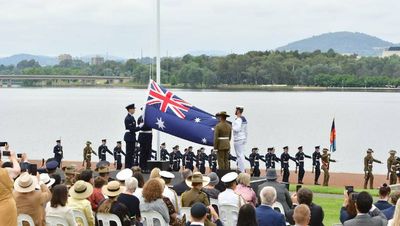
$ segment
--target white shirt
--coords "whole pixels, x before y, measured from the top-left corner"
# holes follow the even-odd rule
[[[237,117],[234,121],[232,125],[234,141],[245,140],[247,139],[247,121],[245,117],[241,116],[242,117]]]
[[[170,188],[166,186],[164,187],[163,196],[164,196],[170,199],[170,200],[174,206],[177,211],[179,208],[177,195],[174,190],[170,189]]]
[[[239,195],[235,193],[232,189],[228,188],[225,191],[220,193],[218,197],[218,204],[221,205],[230,205],[237,206],[239,209],[243,204],[244,206],[245,202],[243,198]]]
[[[51,216],[60,217],[66,220],[67,221],[69,226],[77,226],[73,212],[74,211],[70,208],[66,206],[63,206],[65,207],[59,205],[55,208],[51,207],[49,202],[46,207],[45,212],[46,212],[46,216]]]
[[[135,196],[139,199],[140,203],[140,204],[144,203],[144,199],[142,193],[143,188],[139,188],[138,186],[133,194]]]

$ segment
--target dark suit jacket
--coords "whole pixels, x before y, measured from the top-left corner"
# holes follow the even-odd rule
[[[182,193],[190,189],[186,184],[185,181],[180,182],[182,183],[175,184],[172,188],[177,194],[179,196],[181,196]]]
[[[290,195],[288,191],[284,185],[276,181],[267,181],[262,184],[258,186],[256,193],[259,201],[260,199],[259,194],[263,187],[270,186],[275,188],[277,193],[277,199],[276,201],[281,203],[286,213],[292,208],[292,203]]]
[[[345,222],[344,221],[344,226],[386,226],[388,222],[380,217],[372,217],[368,214],[364,214],[366,215],[358,215],[354,218]]]
[[[380,201],[378,201],[375,203],[374,204],[379,210],[383,210],[388,208],[392,206],[388,201],[378,200]]]
[[[395,209],[395,206],[391,206],[391,207],[386,209],[381,212],[386,216],[387,220],[389,220],[393,218]]]
[[[125,129],[130,131],[126,131],[125,135],[124,136],[124,141],[131,142],[136,142],[136,132],[140,130],[141,130],[141,128],[136,126],[136,122],[135,118],[128,113],[128,115],[126,116],[124,121],[125,125]]]
[[[286,224],[284,215],[272,209],[271,207],[263,205],[260,205],[260,206],[256,208],[256,215],[257,221],[259,226],[285,226]]]
[[[319,206],[313,203],[312,203],[310,207],[309,206],[311,213],[311,217],[309,225],[312,226],[323,226],[324,213],[323,209]],[[295,223],[293,217],[294,209],[290,209],[286,214],[287,220],[291,225],[294,225]]]

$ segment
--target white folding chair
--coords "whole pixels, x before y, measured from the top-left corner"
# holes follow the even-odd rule
[[[66,219],[60,217],[52,216],[47,216],[46,219],[46,225],[49,226],[69,226],[68,221],[67,223]]]
[[[278,212],[279,212],[284,215],[285,215],[285,212],[283,206],[280,202],[276,202],[272,205],[272,209],[273,209]]]
[[[339,223],[336,223],[332,224],[332,226],[343,226],[343,224]]]
[[[74,208],[73,212],[75,219],[80,219],[83,224],[82,226],[88,226],[88,222],[86,217],[83,213],[82,211],[75,209]]]
[[[185,214],[186,216],[186,222],[189,222],[191,214],[190,213],[191,207],[181,207],[179,211],[180,211],[180,215],[182,218]]]
[[[114,222],[118,225],[116,226],[122,226],[122,224],[118,216],[114,214],[98,213],[96,215],[98,223],[100,221],[102,221],[102,226],[110,226],[110,222]]]
[[[168,226],[168,223],[166,222],[165,221],[161,214],[155,211],[144,211],[142,212],[141,213],[141,217],[143,220],[143,222],[144,226],[154,226],[154,221],[158,221],[160,224],[160,226]]]
[[[220,218],[223,223],[223,225],[236,225],[239,211],[239,209],[237,206],[229,205],[219,205],[219,210]]]
[[[33,220],[31,216],[27,214],[19,214],[17,220],[18,222],[18,226],[23,226],[23,222],[25,222],[29,223],[30,226],[34,226],[35,225]]]

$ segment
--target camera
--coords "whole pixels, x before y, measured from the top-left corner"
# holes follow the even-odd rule
[[[0,142],[0,147],[3,147],[7,145],[9,143],[7,142]]]

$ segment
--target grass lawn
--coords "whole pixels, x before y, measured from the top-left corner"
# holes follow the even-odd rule
[[[343,203],[343,199],[335,198],[315,197],[314,196],[313,202],[319,205],[323,208],[324,212],[324,225],[327,226],[332,226],[332,224],[336,223],[340,223],[339,217],[340,211],[340,209]]]
[[[306,187],[313,191],[315,193],[336,194],[341,195],[344,193],[344,187],[329,187],[310,185],[303,185],[303,187]],[[378,196],[378,190],[376,189],[355,189],[356,192],[366,191],[368,192],[373,196]],[[291,185],[290,187],[290,191],[293,192],[296,190],[296,186],[295,185]]]

